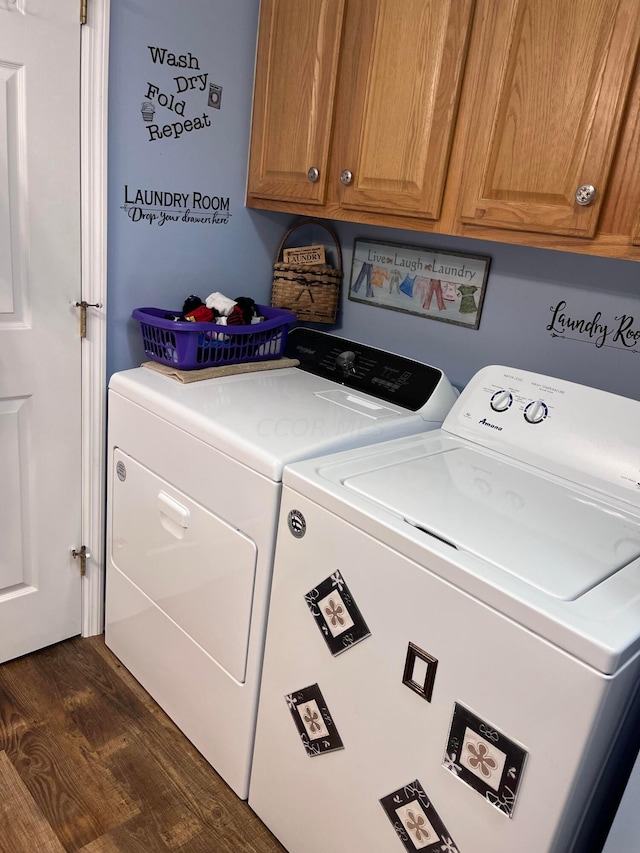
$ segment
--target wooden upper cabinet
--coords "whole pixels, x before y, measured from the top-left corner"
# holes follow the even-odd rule
[[[478,47],[467,83],[475,88],[465,152],[461,220],[493,227],[562,235],[594,237],[623,118],[640,36],[640,2],[633,0],[485,0],[478,25]],[[591,202],[583,207],[576,202],[575,192],[584,185],[596,188]]]
[[[345,0],[262,0],[261,4],[254,97],[248,185],[250,194],[260,198],[320,204],[325,201],[327,174]],[[309,170],[317,170],[317,178]]]
[[[344,183],[339,190],[339,205],[346,208],[435,219],[439,217],[474,5],[473,0],[348,0],[340,80],[339,109],[335,130],[340,163],[333,159],[334,180]]]

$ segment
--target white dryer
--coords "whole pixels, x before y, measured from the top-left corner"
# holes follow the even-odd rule
[[[640,670],[640,403],[556,379],[502,367],[488,367],[474,376],[438,430],[288,466],[285,470],[249,804],[291,853],[427,851],[433,853],[591,853],[601,849],[614,800],[636,748]]]
[[[106,643],[242,799],[247,796],[283,466],[291,461],[438,427],[458,394],[440,369],[327,334],[297,328],[290,333],[286,354],[300,360],[300,366],[230,376],[184,384],[143,367],[115,374],[110,380],[106,610]]]

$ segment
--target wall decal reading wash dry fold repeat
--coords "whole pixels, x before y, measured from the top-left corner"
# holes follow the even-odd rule
[[[399,839],[408,851],[422,850],[426,853],[460,853],[453,839],[419,781],[415,780],[381,799],[380,802],[394,828]]]
[[[177,55],[164,47],[148,45],[148,49],[154,68],[152,72],[153,80],[144,82],[141,112],[149,143],[165,139],[179,139],[212,126],[210,108],[221,110],[222,86],[209,81],[209,74],[201,70],[198,58],[190,52]]]
[[[295,724],[307,754],[312,757],[344,748],[344,746],[320,689],[317,683],[287,695],[285,698]]]
[[[368,627],[340,571],[336,570],[332,575],[323,581],[305,595],[305,600],[327,645],[334,656],[338,655],[370,635]]]
[[[519,745],[460,704],[455,703],[444,762],[444,766],[485,798],[487,802],[508,816],[512,816],[521,781],[522,774],[528,753]]]

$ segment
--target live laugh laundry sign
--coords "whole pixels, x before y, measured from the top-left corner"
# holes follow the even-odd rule
[[[349,294],[351,300],[446,322],[475,329],[479,326],[490,261],[488,257],[389,243],[379,243],[359,238],[354,245]]]
[[[614,348],[636,354],[640,353],[640,322],[633,314],[623,311],[608,316],[599,310],[587,313],[569,305],[566,300],[560,300],[550,306],[551,318],[546,328],[554,339],[592,344],[596,348]]]

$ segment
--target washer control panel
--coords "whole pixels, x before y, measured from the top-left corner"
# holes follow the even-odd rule
[[[465,388],[443,423],[443,430],[565,477],[571,468],[576,482],[585,482],[591,476],[635,493],[640,504],[640,402],[586,386],[538,374],[500,366],[490,366],[479,371]]]
[[[549,406],[541,399],[534,399],[525,405],[523,413],[524,419],[527,423],[534,424],[540,423],[547,418],[549,411]],[[490,398],[490,406],[493,411],[499,413],[507,411],[514,404],[514,395],[511,390],[501,389],[492,394]]]

